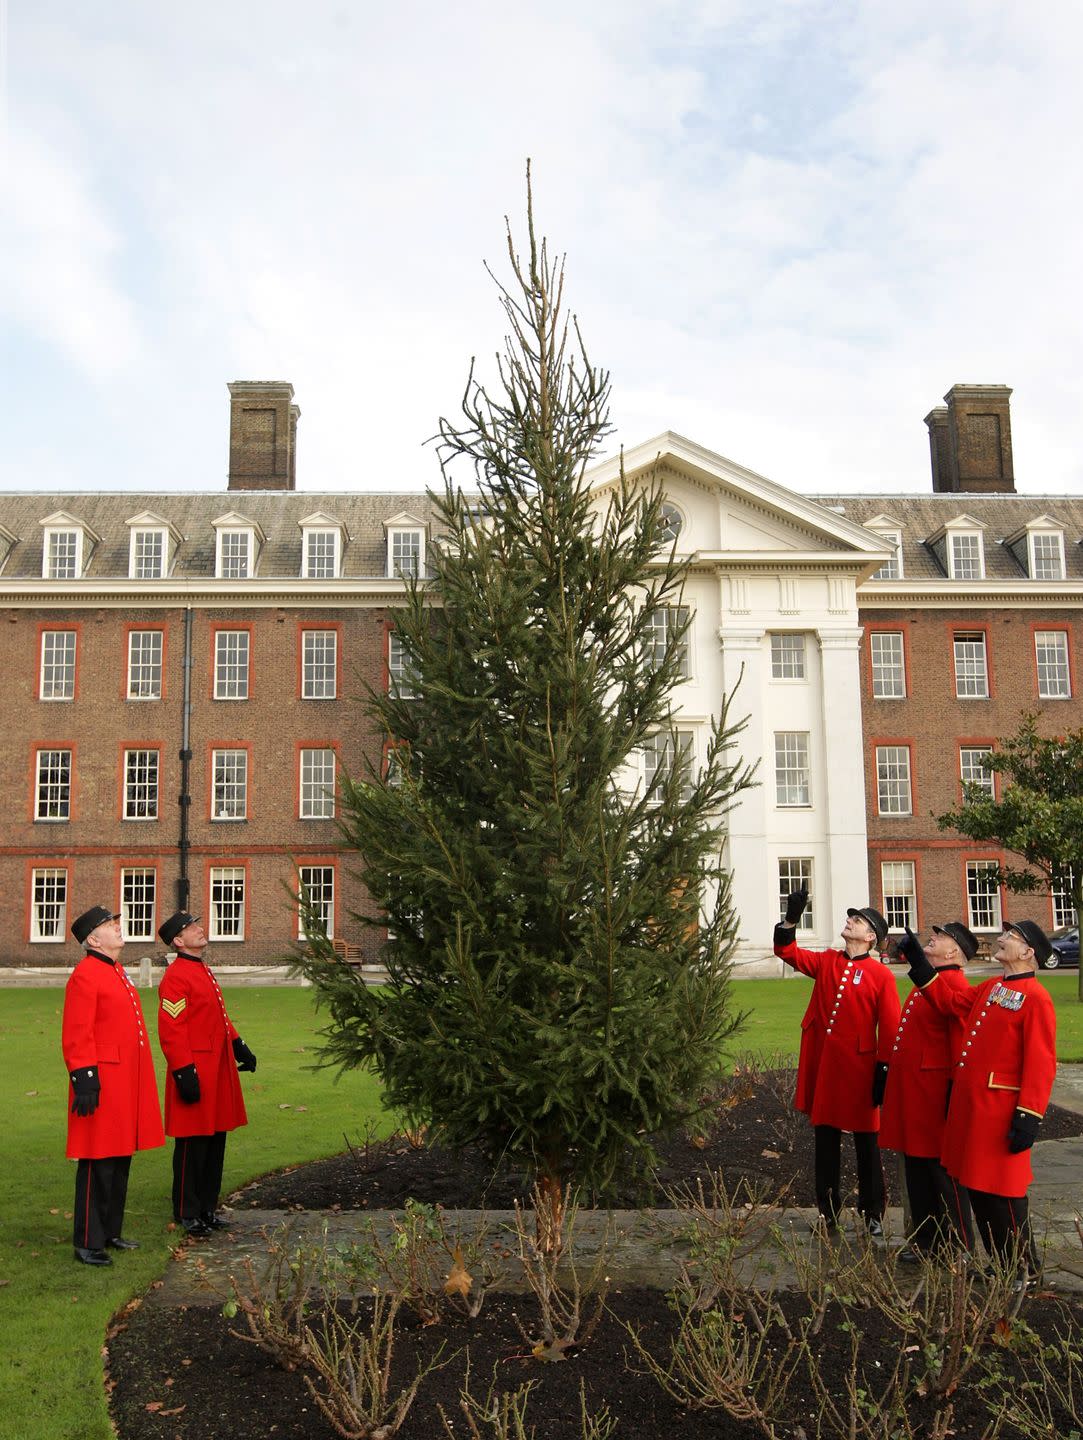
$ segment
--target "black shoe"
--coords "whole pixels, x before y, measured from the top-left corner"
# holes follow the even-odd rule
[[[228,1228],[228,1222],[224,1219],[216,1214],[208,1212],[200,1215],[200,1222],[209,1230],[220,1230]]]
[[[110,1248],[122,1251],[131,1251],[139,1248],[138,1242],[131,1241],[122,1237],[118,1236],[110,1239],[107,1243]]]
[[[188,1235],[194,1238],[205,1238],[212,1233],[210,1228],[200,1219],[181,1219],[179,1223]]]
[[[923,1261],[923,1255],[910,1245],[899,1250],[896,1255],[897,1262],[907,1265],[920,1265]]]
[[[97,1266],[111,1266],[113,1262],[110,1256],[102,1249],[74,1247],[74,1255],[76,1260],[86,1265]]]
[[[868,1235],[872,1238],[883,1238],[884,1232],[882,1222],[879,1218],[874,1217],[872,1218],[867,1218],[865,1222]]]

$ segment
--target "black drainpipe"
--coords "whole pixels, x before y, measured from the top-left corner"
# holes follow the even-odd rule
[[[189,836],[189,819],[191,803],[190,782],[190,766],[192,755],[190,744],[192,642],[192,607],[188,605],[185,612],[182,719],[182,743],[179,755],[181,763],[181,789],[178,797],[179,813],[179,836],[178,845],[179,871],[177,881],[177,909],[183,911],[188,911],[190,902],[189,855],[191,842]]]

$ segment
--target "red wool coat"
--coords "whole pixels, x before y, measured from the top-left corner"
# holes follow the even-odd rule
[[[914,988],[905,1002],[889,1060],[889,1070],[881,1115],[879,1145],[915,1157],[940,1158],[950,1083],[963,1041],[963,1021],[953,1014],[943,1014],[923,998],[920,989]],[[961,967],[945,967],[938,970],[941,983],[950,990],[970,996],[972,992]]]
[[[879,1109],[871,1103],[876,1061],[888,1061],[901,1009],[894,977],[887,966],[866,956],[851,960],[841,950],[807,951],[792,944],[775,946],[775,952],[783,961],[814,980],[812,996],[803,1019],[795,1107],[808,1115],[813,1125],[829,1125],[846,1131],[876,1132],[879,1127]]]
[[[202,961],[178,955],[168,966],[159,988],[158,1034],[167,1063],[165,1119],[166,1134],[177,1138],[232,1130],[248,1122],[231,1041],[238,1035],[227,1013],[223,998],[214,976]],[[181,1102],[172,1072],[195,1063],[202,1098],[194,1105]]]
[[[1029,1150],[1013,1155],[1008,1151],[1007,1136],[1016,1107],[1041,1117],[1048,1104],[1056,1071],[1056,1022],[1054,1005],[1046,989],[1033,974],[989,980],[975,989],[961,992],[943,984],[939,976],[923,987],[922,996],[942,1014],[959,1016],[963,1023],[962,1051],[953,1069],[954,1080],[940,1157],[947,1172],[968,1188],[1003,1196],[1023,1197],[1033,1177]]]
[[[113,964],[89,954],[75,968],[66,985],[62,1024],[62,1051],[68,1072],[93,1067],[98,1071],[101,1092],[97,1109],[89,1117],[70,1114],[74,1088],[68,1084],[67,1158],[94,1159],[131,1155],[136,1151],[165,1144],[152,1053],[138,993],[119,963]]]

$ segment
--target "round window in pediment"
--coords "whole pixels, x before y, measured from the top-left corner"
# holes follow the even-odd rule
[[[683,527],[683,516],[676,506],[668,501],[664,501],[661,507],[657,529],[657,539],[660,544],[671,545],[676,541]]]

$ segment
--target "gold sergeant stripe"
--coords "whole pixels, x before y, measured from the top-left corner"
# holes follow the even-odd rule
[[[175,1001],[171,1001],[163,997],[162,1000],[162,1008],[174,1019],[178,1017],[186,1007],[187,1001],[186,997],[182,997]]]

